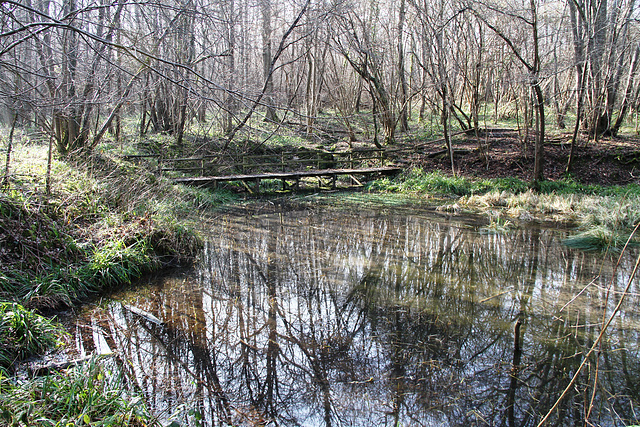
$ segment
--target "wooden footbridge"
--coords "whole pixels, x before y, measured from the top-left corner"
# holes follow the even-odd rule
[[[130,159],[145,157],[157,157],[157,171],[170,177],[173,183],[191,185],[202,187],[215,187],[224,182],[241,182],[250,193],[259,193],[261,182],[267,180],[279,180],[283,191],[299,189],[301,180],[316,179],[319,187],[335,189],[340,176],[346,177],[351,185],[361,186],[365,180],[375,176],[394,175],[403,169],[389,163],[384,149],[369,149],[340,152],[330,152],[309,150],[255,155],[243,155],[235,158],[219,155],[179,158],[164,158],[160,156],[124,156]]]

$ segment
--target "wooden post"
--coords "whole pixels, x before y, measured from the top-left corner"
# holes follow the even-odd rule
[[[332,174],[331,177],[331,187],[334,191],[336,188],[337,174]]]

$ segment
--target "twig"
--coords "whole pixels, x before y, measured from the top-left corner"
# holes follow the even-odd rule
[[[633,283],[635,277],[640,266],[640,254],[639,254],[624,291],[612,313],[604,323],[602,329],[570,381],[552,407],[538,424],[537,426],[540,427],[544,425],[559,405],[562,400],[568,393],[575,383],[580,373],[588,361],[591,355],[599,345],[607,329],[620,309],[630,288]],[[640,222],[631,234],[619,258],[621,258],[632,238],[640,226]],[[611,280],[613,284],[614,279],[612,276]]]
[[[502,292],[497,294],[483,299],[479,301],[479,303],[483,303],[492,299],[503,295],[507,293],[511,292],[511,291],[513,287],[510,287],[510,288]]]

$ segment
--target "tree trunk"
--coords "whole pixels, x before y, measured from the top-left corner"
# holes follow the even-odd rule
[[[0,188],[4,188],[8,186],[9,182],[9,177],[11,158],[12,149],[13,143],[13,137],[18,117],[17,112],[14,112],[14,114],[7,142],[7,149],[5,161],[5,169],[3,178],[0,184]]]
[[[263,64],[263,77],[265,80],[265,90],[264,101],[266,105],[266,111],[265,120],[272,122],[277,122],[279,121],[274,104],[273,94],[274,90],[273,79],[273,73],[271,69],[272,63],[272,43],[271,39],[272,35],[271,22],[272,17],[271,4],[271,0],[261,0],[262,24],[262,34],[263,50],[262,54]]]
[[[407,111],[408,105],[408,97],[407,92],[408,92],[405,67],[403,37],[405,18],[405,4],[406,0],[400,0],[400,6],[398,22],[398,71],[400,82],[400,109],[399,113],[400,131],[405,132],[409,129],[408,122],[408,115]]]
[[[634,56],[630,68],[624,96],[617,119],[611,130],[612,135],[616,136],[623,122],[626,117],[632,102],[633,89],[636,79],[640,53],[640,44],[638,44],[634,53]]]
[[[534,167],[533,178],[533,184],[534,188],[538,189],[540,184],[544,179],[544,150],[545,128],[544,96],[540,84],[536,79],[533,84],[533,88],[535,96],[536,123],[537,127],[536,131]]]
[[[227,92],[225,95],[225,108],[223,122],[223,131],[225,135],[229,135],[233,129],[234,125],[234,119],[237,114],[238,106],[234,95],[232,91],[235,89],[236,81],[235,75],[236,73],[236,39],[235,4],[234,0],[229,0],[226,13],[228,30],[228,41],[226,62],[227,74]]]

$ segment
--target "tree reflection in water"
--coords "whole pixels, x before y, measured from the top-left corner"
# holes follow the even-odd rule
[[[203,258],[197,268],[155,280],[148,286],[116,297],[151,313],[165,322],[156,326],[125,310],[115,301],[77,321],[100,323],[102,332],[158,412],[166,414],[192,408],[202,415],[204,425],[487,425],[534,426],[566,387],[599,332],[604,309],[608,314],[620,296],[614,293],[605,308],[608,283],[620,290],[627,281],[632,259],[625,259],[615,273],[612,261],[570,250],[559,243],[562,233],[544,228],[521,228],[506,234],[482,234],[477,226],[428,215],[323,211],[318,210],[248,218],[231,217],[212,225]],[[580,375],[578,384],[551,418],[551,425],[582,425],[589,410],[591,423],[609,425],[632,423],[639,399],[638,332],[638,283],[597,355]],[[78,341],[89,351],[91,336],[78,327]],[[519,318],[520,338],[514,337],[514,325]]]

